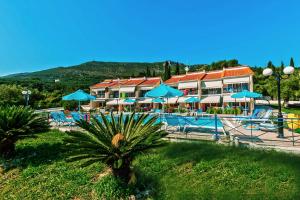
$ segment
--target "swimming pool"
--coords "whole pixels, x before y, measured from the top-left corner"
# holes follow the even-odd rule
[[[170,126],[182,126],[204,128],[209,129],[213,129],[218,128],[216,129],[221,130],[223,127],[223,125],[220,119],[218,118],[214,119],[216,118],[213,116],[205,116],[195,117],[187,116],[171,115],[167,115],[162,118],[163,122],[167,123]]]
[[[202,129],[207,129],[209,133],[210,132],[214,132],[216,128],[218,132],[223,130],[223,125],[220,119],[213,116],[202,116],[194,117],[188,116],[172,115],[166,114],[158,117],[155,123],[159,123],[161,122],[167,125],[168,126],[173,126],[180,127],[193,128],[193,129],[197,128],[201,129],[202,132],[204,130]],[[152,117],[156,115],[157,114],[151,114],[145,119],[144,123],[145,123],[151,119]],[[107,119],[110,121],[111,120],[111,116],[107,115]],[[139,114],[136,114],[135,118],[136,120]],[[102,119],[98,117],[98,121]],[[126,116],[125,114],[124,117]],[[118,118],[117,116],[116,119]]]

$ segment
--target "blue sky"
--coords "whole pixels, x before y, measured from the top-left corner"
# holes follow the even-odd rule
[[[81,0],[1,0],[0,4],[0,75],[19,72],[35,71],[52,67],[73,65],[92,60],[103,61],[144,61],[149,62],[171,60],[192,64],[199,63],[210,63],[218,60],[236,58],[243,64],[254,65],[265,65],[269,59],[279,66],[281,60],[288,64],[290,56],[294,57],[296,65],[300,62],[300,1],[284,0],[205,0],[184,0],[180,1],[170,0]]]

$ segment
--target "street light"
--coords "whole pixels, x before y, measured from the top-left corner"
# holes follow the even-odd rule
[[[263,75],[265,76],[269,76],[273,75],[276,79],[277,83],[278,103],[278,138],[284,138],[283,121],[283,117],[281,109],[281,87],[280,89],[281,85],[280,84],[282,79],[284,79],[282,75],[288,75],[293,74],[294,70],[294,67],[290,66],[288,66],[283,69],[283,72],[272,72],[274,71],[270,68],[267,68],[263,70]]]
[[[24,95],[25,105],[28,106],[29,102],[29,98],[31,94],[31,91],[29,90],[24,90],[23,92],[22,90],[23,97]]]

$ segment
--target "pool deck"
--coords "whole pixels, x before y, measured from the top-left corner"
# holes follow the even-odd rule
[[[241,143],[254,148],[273,149],[287,152],[300,153],[300,134],[291,131],[287,129],[284,129],[284,138],[277,138],[277,132],[267,132],[259,130],[248,130],[244,128],[241,124],[237,123],[234,119],[226,118],[222,118],[221,120],[223,124],[224,133],[219,134],[220,138],[219,142],[222,143],[227,140],[233,142],[237,140]],[[170,133],[165,137],[169,140],[175,141],[178,140],[213,140],[213,136],[212,132],[208,133],[205,133],[198,130],[196,131],[192,130],[187,133],[180,132],[174,128],[170,128],[166,131]],[[57,126],[52,126],[53,129],[58,129],[63,132],[71,130],[81,130],[77,127],[73,126],[63,126],[55,127]],[[225,132],[228,136],[226,138]]]

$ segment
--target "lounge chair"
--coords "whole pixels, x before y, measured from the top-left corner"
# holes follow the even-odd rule
[[[203,119],[199,118],[200,119],[194,118],[196,119],[191,119],[190,117],[186,117],[185,119],[185,123],[184,127],[183,132],[185,132],[187,128],[199,128],[210,129],[215,130],[215,126],[214,125],[212,126],[206,126],[215,120],[214,118],[209,119],[208,121],[206,118],[204,122]],[[217,131],[223,131],[223,128],[221,128],[217,126]]]
[[[261,108],[257,108],[257,110],[256,108],[250,116],[237,116],[236,118],[238,123],[240,123],[247,120],[253,119],[257,119],[261,118],[265,115],[266,111],[265,109]]]
[[[181,117],[180,117],[172,115],[166,115],[163,119],[163,123],[165,124],[165,128],[166,130],[170,127],[175,127],[180,133],[181,129],[182,127],[183,129],[185,125],[185,121],[181,119],[183,118]]]
[[[202,115],[202,117],[204,113],[202,109],[200,108],[201,109],[197,109],[196,112],[196,116]]]
[[[55,124],[56,122],[56,126],[59,126],[61,122],[61,120],[59,114],[56,112],[51,112],[50,115],[50,117]]]
[[[278,126],[272,123],[260,123],[259,125],[259,129],[263,131],[270,132],[276,132],[278,130]]]
[[[156,113],[161,114],[162,112],[162,110],[158,109],[154,109],[154,113]]]
[[[77,112],[71,112],[71,115],[74,121],[77,122],[84,119],[84,117],[80,114]]]
[[[265,123],[269,121],[273,111],[271,110],[273,109],[270,109],[266,111],[262,117],[258,115],[257,116],[259,117],[255,118],[250,118],[242,120],[243,123]]]
[[[63,112],[58,112],[59,118],[60,118],[60,122],[64,125],[68,125],[69,126],[74,125],[75,121],[71,118],[67,118]]]

